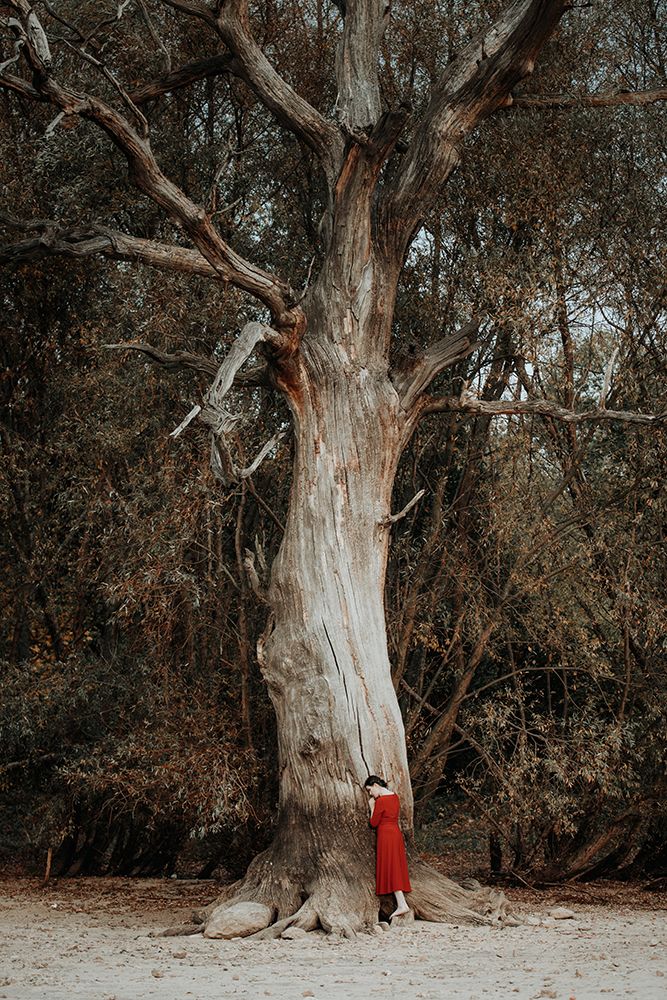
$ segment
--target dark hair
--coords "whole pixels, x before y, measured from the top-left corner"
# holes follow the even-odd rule
[[[382,787],[387,788],[387,782],[382,778],[376,775],[369,775],[364,784],[365,788],[376,784]]]

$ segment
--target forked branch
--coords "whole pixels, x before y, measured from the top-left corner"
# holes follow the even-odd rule
[[[206,21],[214,30],[227,47],[231,58],[224,56],[217,57],[220,70],[233,72],[247,84],[281,124],[292,132],[317,154],[332,187],[339,167],[344,144],[338,127],[329,122],[278,73],[254,38],[251,31],[246,0],[222,0],[217,5],[217,13],[199,3],[178,3],[173,0],[160,0],[166,5]],[[190,72],[186,66],[181,72],[185,76]]]
[[[537,55],[555,28],[568,6],[567,0],[513,0],[491,27],[480,32],[448,65],[434,88],[429,105],[410,145],[394,182],[388,189],[383,210],[388,216],[387,231],[395,234],[397,249],[402,251],[438,194],[442,186],[459,162],[461,142],[483,118],[511,102],[511,92],[520,80],[532,72]]]
[[[474,319],[459,330],[430,345],[418,359],[406,370],[393,374],[392,378],[400,397],[402,407],[407,412],[411,411],[421,396],[439,373],[471,354],[479,345],[476,336],[481,321]]]
[[[229,436],[240,420],[240,416],[228,410],[225,403],[228,392],[238,379],[241,368],[260,342],[270,344],[278,351],[284,350],[285,344],[284,338],[278,332],[263,324],[251,322],[244,327],[218,369],[211,387],[206,394],[202,403],[194,407],[171,436],[179,436],[193,419],[197,419],[205,424],[211,432],[211,466],[215,475],[225,483],[247,478],[253,474],[270,451],[274,448],[284,435],[284,431],[275,434],[263,447],[251,465],[246,468],[238,467],[232,456],[229,443]]]

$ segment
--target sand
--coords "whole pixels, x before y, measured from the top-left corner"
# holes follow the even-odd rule
[[[645,892],[637,906],[635,897],[607,891],[601,902],[589,889],[573,899],[555,891],[548,896],[513,893],[519,912],[544,914],[559,902],[575,910],[575,919],[557,921],[550,927],[519,926],[496,929],[421,923],[345,942],[314,933],[301,940],[262,942],[150,937],[150,933],[188,917],[190,908],[216,896],[214,884],[184,880],[74,879],[54,880],[44,889],[36,879],[6,879],[0,882],[0,1000],[138,1000],[142,998],[212,1000],[221,998],[295,1000],[302,997],[376,1000],[515,998],[551,997],[566,1000],[598,1000],[603,997],[667,998],[667,921],[662,899]]]

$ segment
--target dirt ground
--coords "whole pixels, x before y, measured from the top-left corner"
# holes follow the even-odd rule
[[[667,906],[665,896],[611,883],[542,892],[507,890],[519,913],[545,916],[549,908],[561,904],[575,911],[574,919],[556,921],[553,926],[523,926],[498,929],[423,923],[349,941],[334,940],[316,932],[301,940],[265,942],[204,940],[201,936],[181,938],[150,937],[151,933],[188,918],[190,909],[214,899],[217,883],[175,879],[74,878],[51,881],[45,889],[36,878],[0,878],[0,1000],[138,1000],[145,997],[161,1000],[218,1000],[229,997],[243,1000],[316,998],[462,1000],[551,997],[566,1000],[598,1000],[603,997],[667,998]]]

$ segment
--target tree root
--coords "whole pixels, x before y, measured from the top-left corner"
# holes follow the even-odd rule
[[[186,923],[172,926],[165,929],[150,936],[161,937],[190,936],[202,933],[202,923]]]
[[[502,925],[519,923],[516,916],[510,912],[510,902],[500,890],[480,886],[473,888],[465,888],[443,875],[425,862],[418,861],[411,864],[411,881],[413,889],[409,897],[409,904],[418,919],[437,922],[458,923],[472,923],[480,925]]]
[[[274,912],[274,921],[267,927],[247,936],[253,940],[277,939],[287,928],[298,928],[307,932],[320,929],[329,934],[352,938],[361,933],[371,933],[381,918],[389,915],[395,907],[394,896],[378,898],[364,879],[348,880],[340,870],[320,871],[306,883],[301,873],[277,870],[267,851],[252,863],[245,878],[225,888],[216,900],[203,909],[193,911],[191,923],[171,927],[162,932],[162,936],[186,935],[204,932],[214,913],[227,909],[237,903],[250,901],[264,904]],[[417,919],[440,922],[503,926],[521,922],[510,911],[509,901],[501,891],[483,887],[473,881],[471,887],[461,886],[421,860],[411,860],[412,891],[408,897],[410,913],[394,919],[393,926],[407,926]]]

